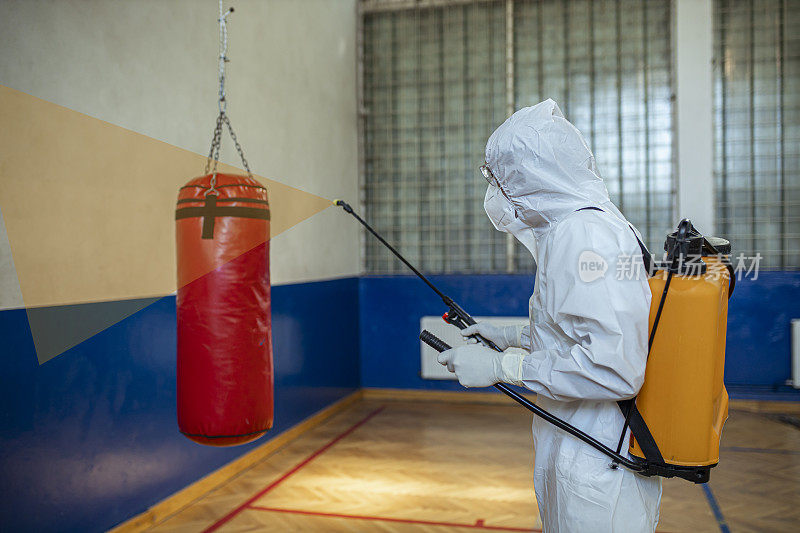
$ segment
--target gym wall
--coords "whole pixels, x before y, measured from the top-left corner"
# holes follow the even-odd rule
[[[733,399],[800,400],[800,392],[784,385],[791,375],[791,319],[797,318],[797,302],[800,298],[800,273],[793,271],[761,271],[757,280],[745,279],[738,281],[729,308],[726,356],[725,382]],[[418,340],[421,316],[438,316],[446,310],[441,301],[416,276],[364,276],[360,281],[360,349],[361,383],[364,387],[442,390],[463,390],[455,381],[423,380],[420,376],[420,344]],[[534,277],[523,275],[470,275],[450,274],[430,277],[437,286],[475,316],[527,316],[529,298],[533,289]]]
[[[0,396],[2,422],[0,472],[4,486],[0,522],[9,530],[101,531],[137,514],[259,444],[217,450],[196,445],[179,434],[175,417],[175,323],[174,204],[179,186],[202,172],[217,112],[217,2],[188,0],[163,2],[45,1],[0,1],[0,83],[4,149],[0,161],[0,333],[4,366]],[[359,383],[357,306],[359,259],[357,226],[326,205],[324,198],[357,198],[355,1],[237,1],[229,22],[228,113],[254,173],[271,180],[273,217],[283,209],[284,229],[272,239],[271,261],[276,398],[274,435],[356,389]],[[224,137],[222,162],[241,166],[230,139]],[[37,139],[38,149],[27,155],[30,144],[10,149],[17,138]],[[288,210],[304,214],[294,221],[285,217]],[[19,165],[36,170],[26,174],[14,171]]]
[[[0,399],[3,495],[0,522],[8,529],[101,531],[133,516],[260,444],[218,450],[199,446],[179,435],[175,418],[175,330],[173,210],[178,187],[201,172],[217,111],[217,5],[213,0],[175,0],[168,2],[0,0],[0,115],[7,140],[29,132],[31,127],[3,106],[5,96],[52,116],[84,125],[79,132],[48,132],[76,144],[86,135],[115,137],[115,149],[132,138],[122,165],[108,165],[105,176],[77,172],[54,155],[70,154],[62,145],[33,155],[49,165],[48,174],[9,174],[7,145],[0,153],[0,348],[3,359]],[[420,281],[409,276],[360,276],[359,226],[338,210],[327,209],[285,230],[272,240],[273,326],[276,379],[275,435],[359,387],[462,390],[455,382],[429,381],[419,378],[419,316],[442,314],[442,304]],[[358,200],[355,0],[236,0],[230,22],[228,112],[253,170],[260,175],[320,197]],[[800,298],[800,275],[796,272],[763,272],[758,280],[740,282],[730,308],[726,378],[735,398],[768,394],[789,375],[789,324]],[[433,281],[474,315],[526,315],[533,275],[450,275],[434,276]],[[48,233],[43,220],[69,235],[70,228],[92,228],[67,243],[98,249],[92,236],[120,223],[103,217],[110,199],[115,212],[140,214],[124,219],[125,235],[140,236],[137,245],[118,247],[114,233],[109,235],[110,266],[77,265],[51,251],[64,243],[39,244],[37,237]],[[45,180],[52,207],[66,212],[60,219],[35,203],[16,203],[21,183],[33,191]],[[133,163],[138,167],[136,183],[118,194],[107,180],[122,180]],[[106,144],[98,142],[82,152],[94,160],[112,161]],[[222,160],[238,166],[238,156],[226,137]],[[320,204],[309,196],[301,203],[314,213]]]

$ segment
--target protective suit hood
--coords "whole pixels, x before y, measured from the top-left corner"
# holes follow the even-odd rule
[[[520,220],[532,229],[537,239],[548,232],[556,223],[577,210],[586,207],[598,207],[624,220],[626,219],[611,202],[606,188],[595,164],[595,159],[580,131],[565,119],[559,107],[551,98],[538,104],[518,110],[493,132],[486,145],[485,161],[513,206]]]

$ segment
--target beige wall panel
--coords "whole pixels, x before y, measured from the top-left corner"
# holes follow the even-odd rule
[[[0,124],[15,124],[14,128],[0,128],[0,205],[25,305],[31,307],[150,297],[168,294],[175,290],[174,206],[178,188],[192,177],[201,174],[206,161],[204,157],[0,85]],[[257,176],[269,190],[273,237],[330,205],[327,199]],[[221,171],[238,171],[223,164]]]
[[[18,308],[24,307],[15,267],[2,216],[2,210],[0,207],[0,310]]]
[[[207,154],[217,109],[216,91],[218,33],[216,0],[125,1],[95,0],[0,0],[0,84],[4,85],[196,153]],[[236,8],[229,22],[228,111],[254,172],[326,198],[340,197],[358,202],[355,39],[355,0],[237,0],[225,3]],[[354,275],[360,272],[359,228],[349,217],[330,209],[277,237],[272,244],[272,275],[276,284]],[[239,160],[228,138],[224,138],[222,160],[237,165]],[[151,255],[152,251],[137,249],[130,252]]]

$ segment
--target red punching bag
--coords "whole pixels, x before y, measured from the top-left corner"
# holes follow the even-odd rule
[[[214,188],[209,174],[192,180],[180,189],[176,209],[177,263],[178,281],[177,304],[177,412],[180,431],[195,442],[215,446],[243,444],[259,438],[271,427],[273,418],[273,387],[269,263],[269,208],[266,188],[253,178],[239,175],[217,174]]]

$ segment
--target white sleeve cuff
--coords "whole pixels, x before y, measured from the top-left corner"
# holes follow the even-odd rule
[[[500,380],[506,383],[519,386],[523,386],[522,373],[522,365],[525,357],[523,354],[511,353],[504,353],[501,362],[501,373]]]
[[[522,348],[526,347],[523,343],[527,336],[527,345],[530,346],[529,326],[505,326],[503,331],[506,343],[509,347]]]
[[[524,349],[529,352],[533,351],[532,350],[532,345],[530,331],[530,325],[527,325],[520,328],[520,334],[519,347]]]

